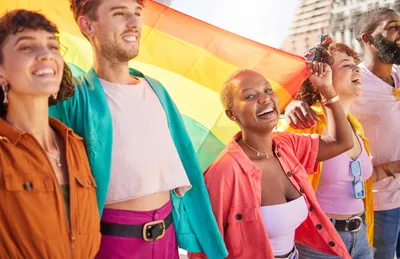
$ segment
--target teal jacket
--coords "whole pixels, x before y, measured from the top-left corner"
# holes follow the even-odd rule
[[[130,74],[134,76],[144,78],[150,85],[158,97],[165,111],[171,135],[192,187],[183,197],[179,197],[171,190],[171,196],[173,207],[172,213],[179,247],[191,252],[205,252],[208,258],[225,258],[228,253],[213,214],[209,197],[194,149],[179,112],[171,98],[161,83],[144,75],[139,71],[131,69]],[[110,177],[113,132],[112,125],[112,119],[106,96],[95,70],[91,69],[86,74],[78,75],[74,96],[50,108],[50,115],[60,120],[84,138],[92,172],[97,183],[97,198],[100,216],[104,208]]]

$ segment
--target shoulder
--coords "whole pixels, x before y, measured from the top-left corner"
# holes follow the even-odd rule
[[[81,93],[85,91],[90,85],[90,84],[85,76],[85,74],[82,74],[78,76],[73,78],[73,80],[75,87],[75,95],[77,92]]]
[[[398,74],[400,74],[400,65],[393,65],[392,70],[393,71],[394,71]]]
[[[81,87],[79,86],[83,85],[87,84],[86,77],[85,79],[85,74],[80,74],[82,75],[75,76],[73,79],[73,81],[76,87]]]
[[[158,80],[146,75],[143,75],[143,78],[147,80],[149,83],[153,84],[157,84],[162,86],[162,83],[159,81]]]
[[[296,152],[301,151],[307,151],[307,148],[311,148],[314,145],[318,144],[318,143],[320,136],[319,134],[298,134],[290,132],[275,132],[273,135],[274,142],[279,144],[280,146],[284,148],[288,148],[292,149]]]
[[[162,83],[155,79],[151,77],[146,75],[140,71],[133,68],[129,68],[129,72],[131,76],[138,77],[147,81],[152,87],[156,86],[161,87],[163,87]]]
[[[279,144],[284,146],[293,145],[297,139],[300,135],[292,132],[274,132],[273,134],[273,138],[275,142],[279,143]]]
[[[234,157],[226,148],[208,168],[205,173],[205,178],[206,182],[211,180],[213,181],[217,180],[230,179],[234,179],[236,174],[242,171],[241,167],[239,163]]]
[[[361,70],[362,82],[362,86],[363,90],[367,90],[371,88],[374,89],[376,88],[377,81],[378,77],[374,75],[371,71],[362,64],[359,65],[359,66]],[[380,82],[379,80],[378,83]]]

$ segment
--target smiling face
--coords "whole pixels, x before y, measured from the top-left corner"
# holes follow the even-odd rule
[[[55,35],[44,30],[25,29],[17,33],[8,35],[1,50],[3,58],[0,68],[0,72],[1,84],[9,85],[10,91],[8,92],[10,103],[15,99],[25,96],[42,96],[47,98],[52,94],[58,92],[63,74],[64,63],[59,51],[59,43]]]
[[[350,56],[344,52],[340,51],[336,51],[332,53],[333,64],[331,64],[333,78],[332,79],[335,90],[338,95],[342,98],[344,97],[353,99],[362,94],[361,74],[359,69],[353,57]]]
[[[386,63],[393,64],[400,64],[400,16],[396,12],[392,12],[382,16],[382,21],[372,34],[373,38],[373,44],[376,48],[377,56],[380,60]]]
[[[93,35],[88,35],[91,37],[93,46],[98,54],[103,56],[108,60],[115,62],[122,63],[127,62],[137,56],[139,51],[139,45],[142,28],[142,18],[143,6],[134,0],[101,0],[101,1],[96,14],[96,20],[92,20],[91,24],[93,31]]]
[[[240,127],[244,130],[263,131],[261,132],[271,131],[277,125],[279,118],[279,101],[269,82],[259,73],[252,71],[246,70],[233,79],[232,100],[232,105],[226,112],[229,118],[236,120]]]

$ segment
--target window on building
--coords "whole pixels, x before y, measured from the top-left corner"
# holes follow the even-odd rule
[[[353,28],[351,28],[349,29],[350,35],[350,42],[353,42],[354,36],[354,32]]]
[[[292,53],[296,53],[296,41],[294,38],[291,42],[291,51]]]
[[[305,45],[303,46],[305,46],[305,50],[309,49],[310,45],[309,44],[309,37],[305,37],[304,40]]]

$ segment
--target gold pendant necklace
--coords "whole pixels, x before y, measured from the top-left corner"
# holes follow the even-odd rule
[[[244,144],[249,148],[255,152],[256,152],[258,158],[261,154],[262,155],[268,159],[269,157],[269,156],[273,155],[273,153],[267,154],[259,151],[255,149],[245,142],[244,139],[241,139]]]

